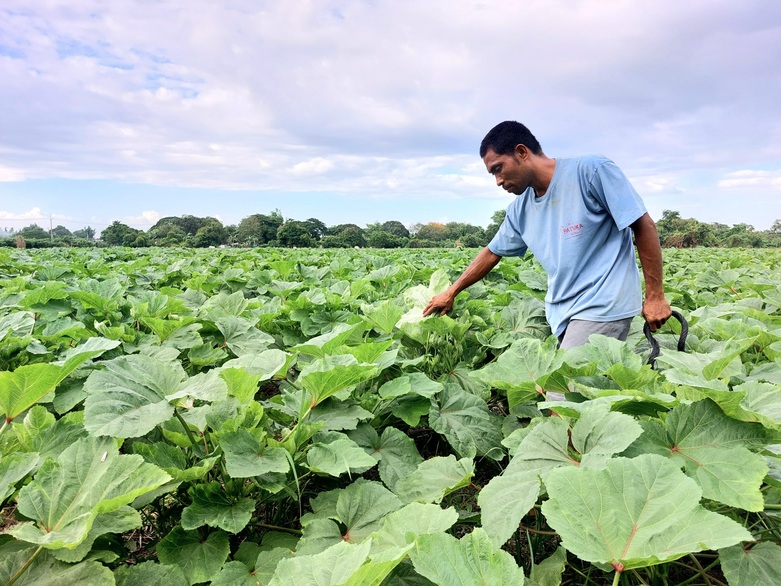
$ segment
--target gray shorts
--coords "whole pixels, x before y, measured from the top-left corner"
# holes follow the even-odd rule
[[[567,349],[583,345],[588,342],[589,336],[593,334],[600,334],[620,340],[625,341],[627,338],[633,318],[625,318],[625,319],[607,322],[598,322],[574,319],[570,321],[565,331],[559,337],[559,348],[563,349]],[[556,391],[550,391],[546,393],[546,401],[556,402],[560,402],[565,400],[564,394]]]
[[[627,340],[633,318],[626,318],[620,320],[605,322],[598,322],[575,319],[570,320],[568,325],[564,332],[559,337],[559,348],[563,349],[567,349],[583,345],[587,342],[590,335],[595,334],[600,334],[623,341]]]

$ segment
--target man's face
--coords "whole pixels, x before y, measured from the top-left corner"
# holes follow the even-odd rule
[[[500,155],[491,149],[488,150],[483,158],[487,171],[494,176],[498,186],[513,194],[518,195],[524,192],[529,186],[531,182],[531,170],[528,160],[530,153],[524,145],[518,145],[515,152],[511,154]]]

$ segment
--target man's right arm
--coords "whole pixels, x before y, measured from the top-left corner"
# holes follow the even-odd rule
[[[502,258],[490,251],[486,246],[475,258],[463,273],[446,291],[433,297],[424,310],[422,315],[427,316],[439,310],[439,315],[444,315],[452,309],[455,298],[460,292],[481,279],[491,271],[498,263]]]

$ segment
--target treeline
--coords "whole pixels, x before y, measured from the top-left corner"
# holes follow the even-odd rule
[[[330,226],[315,218],[304,220],[286,219],[277,209],[269,214],[255,214],[245,217],[236,225],[224,225],[216,218],[187,215],[163,218],[146,231],[136,229],[118,221],[105,228],[97,240],[95,230],[88,226],[73,232],[60,225],[48,231],[34,223],[1,239],[0,246],[39,247],[65,246],[194,247],[198,248],[227,246],[244,247],[308,247],[341,248],[364,247],[380,248],[483,247],[494,236],[505,216],[505,210],[494,212],[490,225],[485,228],[461,222],[415,224],[408,227],[396,220],[375,223],[362,227],[355,224],[341,224]],[[756,231],[753,226],[743,223],[730,226],[718,223],[704,223],[692,218],[682,218],[678,211],[665,210],[657,225],[661,246],[681,248],[698,247],[781,247],[781,220],[776,220],[768,231]]]
[[[362,227],[352,223],[329,226],[315,217],[304,220],[286,219],[276,210],[268,214],[253,214],[242,219],[238,225],[224,225],[216,218],[187,215],[163,218],[146,231],[136,229],[116,220],[101,232],[99,241],[95,239],[95,231],[89,227],[72,233],[62,226],[57,226],[50,233],[36,224],[32,224],[0,240],[0,245],[36,248],[56,246],[65,246],[194,247],[198,248],[228,246],[243,247],[312,247],[335,248],[362,247],[384,248],[483,247],[493,236],[504,218],[505,211],[496,212],[487,228],[459,222],[418,224],[408,227],[396,220],[375,223]]]
[[[769,230],[761,231],[755,230],[753,226],[743,223],[736,224],[731,226],[719,223],[704,223],[692,218],[682,218],[679,212],[671,210],[664,210],[662,218],[656,222],[657,228],[662,246],[679,248],[704,247],[754,248],[781,247],[781,219],[776,219]]]

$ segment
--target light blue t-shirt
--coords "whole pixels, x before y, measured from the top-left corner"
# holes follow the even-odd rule
[[[494,254],[501,256],[523,256],[529,248],[548,274],[548,291],[546,297],[546,316],[554,334],[560,336],[572,318],[601,322],[623,319],[639,314],[643,305],[639,273],[635,259],[630,225],[647,212],[644,204],[621,170],[610,160],[599,154],[569,159],[557,159],[553,177],[545,194],[537,198],[531,186],[508,206],[506,218],[488,247]]]

